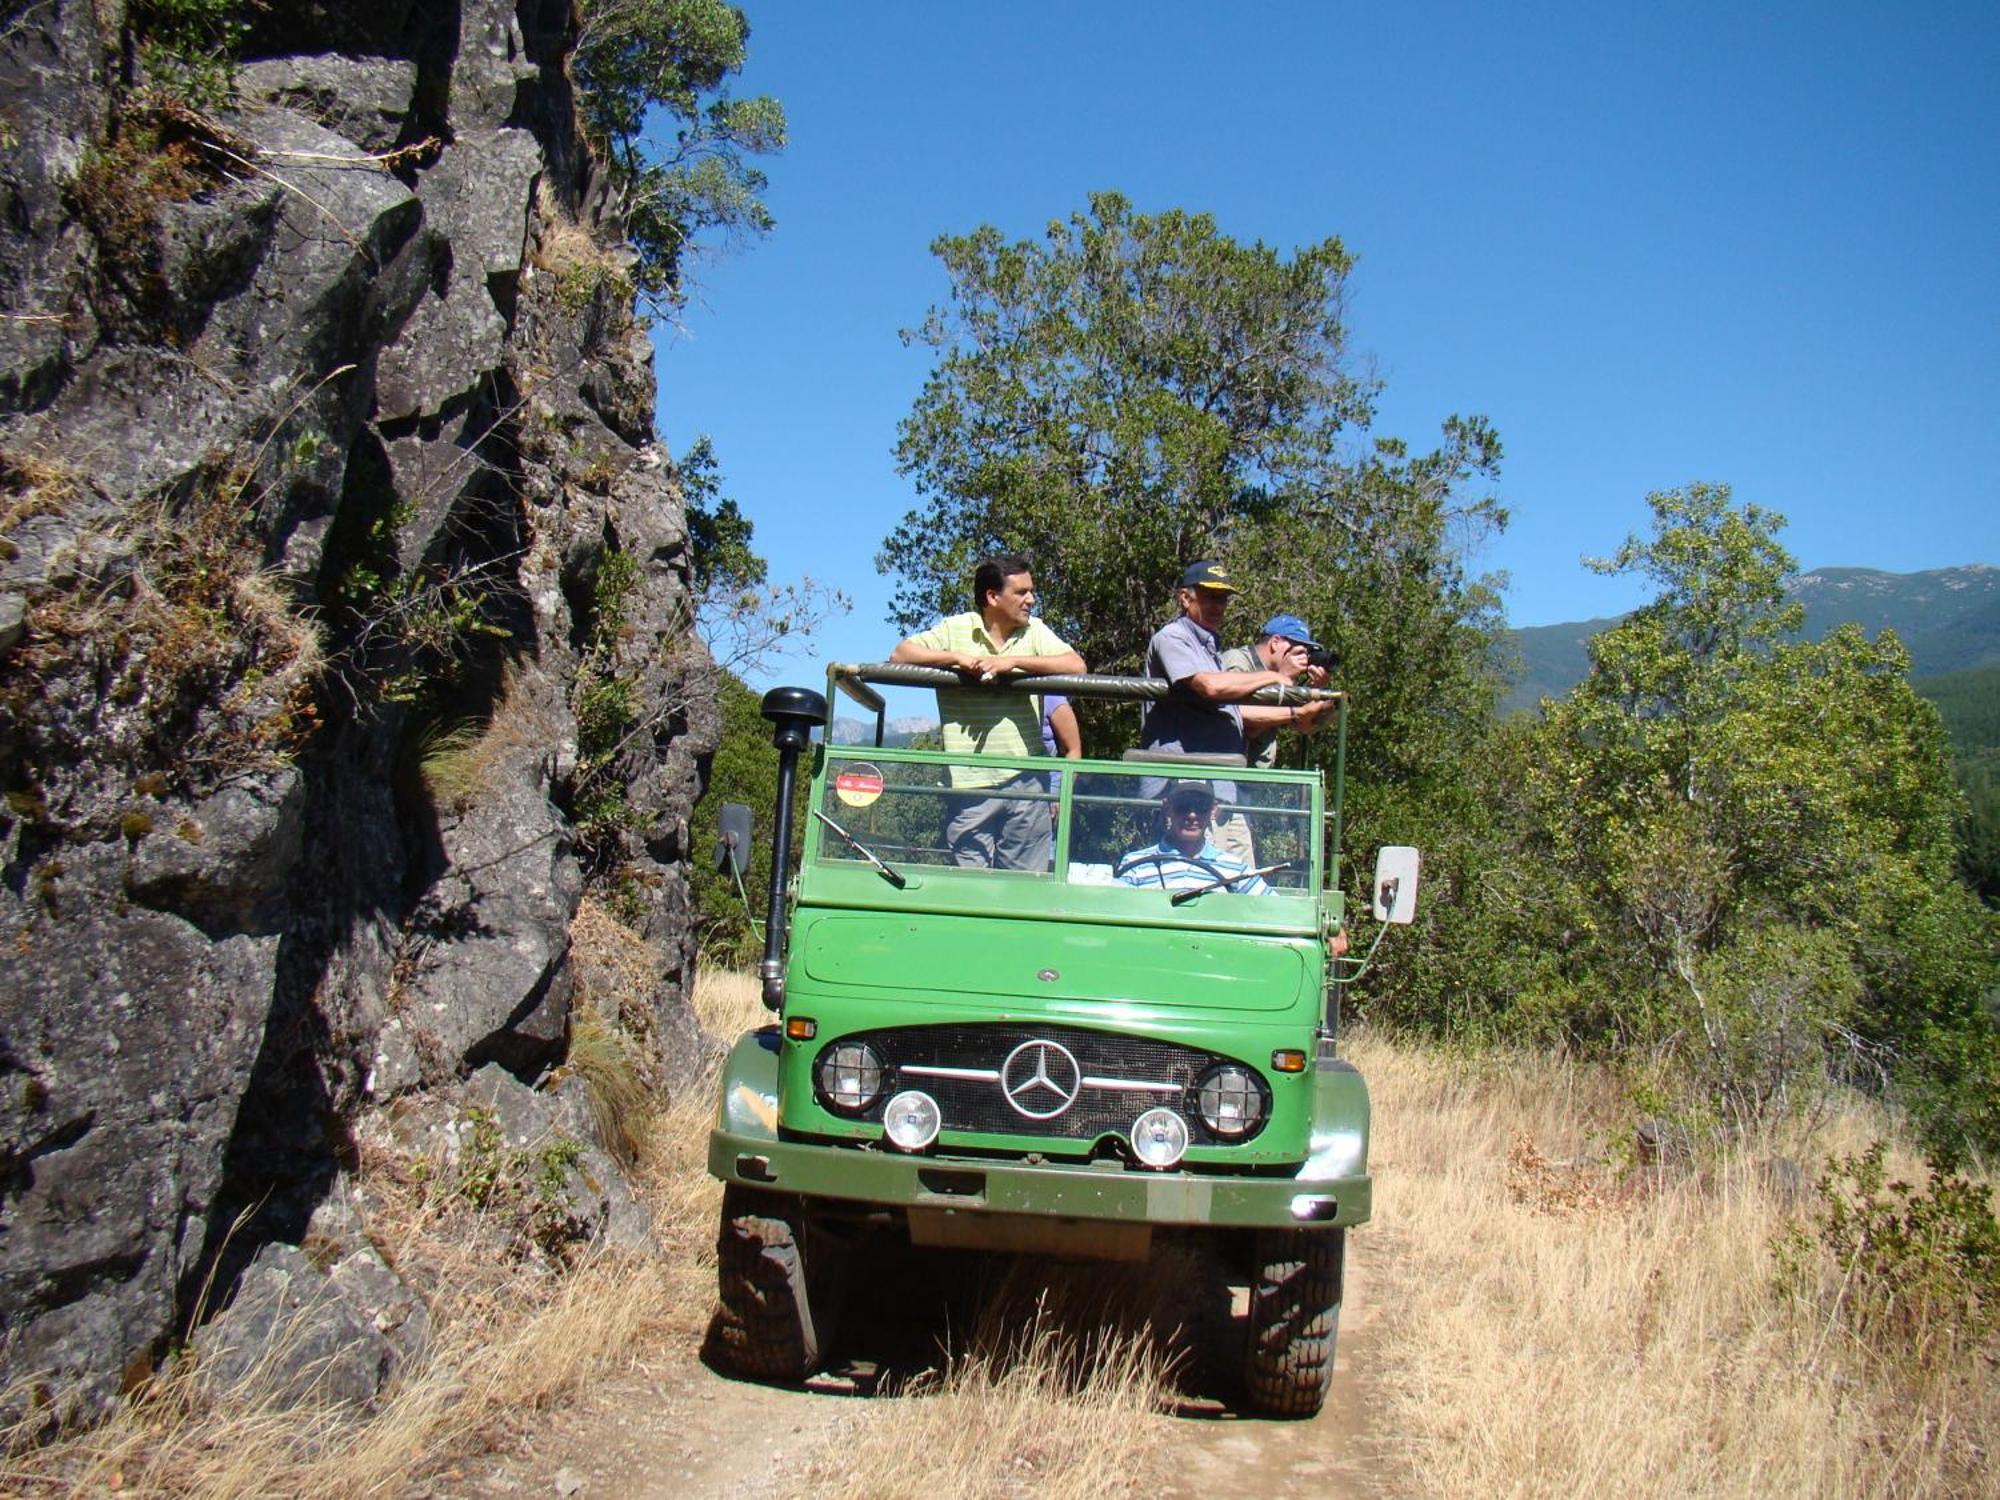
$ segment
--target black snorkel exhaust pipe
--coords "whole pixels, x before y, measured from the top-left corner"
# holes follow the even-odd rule
[[[764,953],[759,968],[764,1005],[773,1010],[780,1009],[784,994],[784,952],[787,933],[785,891],[788,874],[794,792],[799,754],[810,746],[812,728],[826,726],[829,709],[825,697],[806,688],[780,687],[765,693],[759,711],[773,724],[773,742],[779,753],[779,771],[773,834]]]

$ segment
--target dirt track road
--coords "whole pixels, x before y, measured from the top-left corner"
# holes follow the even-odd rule
[[[861,1424],[894,1419],[898,1397],[852,1389],[787,1390],[728,1379],[706,1368],[691,1347],[669,1349],[570,1408],[527,1420],[515,1448],[457,1472],[434,1495],[580,1496],[580,1500],[716,1500],[802,1494],[806,1462]],[[1180,1415],[1165,1420],[1167,1485],[1153,1494],[1207,1500],[1219,1493],[1391,1497],[1400,1496],[1392,1454],[1372,1422],[1368,1391],[1379,1357],[1367,1295],[1369,1258],[1365,1233],[1351,1240],[1347,1288],[1332,1397],[1322,1414],[1309,1422],[1274,1421],[1238,1415],[1222,1403],[1196,1400]],[[855,1487],[855,1494],[897,1493],[879,1481]]]
[[[1321,1415],[1308,1422],[1277,1422],[1225,1413],[1211,1417],[1186,1417],[1177,1421],[1170,1442],[1172,1484],[1156,1493],[1178,1500],[1211,1500],[1218,1494],[1361,1497],[1374,1500],[1397,1496],[1389,1454],[1371,1420],[1367,1396],[1377,1355],[1372,1316],[1367,1305],[1351,1293],[1343,1314],[1332,1391]],[[1363,1258],[1350,1252],[1350,1283],[1364,1283],[1351,1263]]]

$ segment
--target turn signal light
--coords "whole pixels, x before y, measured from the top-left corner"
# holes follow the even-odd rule
[[[798,1041],[810,1040],[816,1036],[817,1029],[816,1020],[806,1017],[794,1016],[787,1019],[785,1026],[785,1035],[789,1040]]]
[[[1307,1056],[1305,1051],[1297,1049],[1278,1049],[1271,1054],[1271,1065],[1275,1071],[1283,1073],[1300,1073],[1306,1070]]]

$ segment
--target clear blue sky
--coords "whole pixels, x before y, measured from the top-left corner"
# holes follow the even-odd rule
[[[698,265],[699,287],[678,328],[657,330],[660,430],[677,452],[705,432],[778,580],[806,574],[848,590],[854,612],[758,681],[811,680],[827,659],[880,658],[894,639],[873,554],[913,500],[891,450],[929,359],[897,338],[946,292],[929,242],[986,223],[1027,238],[1110,187],[1146,210],[1211,211],[1226,234],[1287,250],[1337,233],[1353,254],[1351,342],[1387,382],[1377,430],[1427,444],[1452,411],[1487,413],[1507,448],[1499,488],[1514,521],[1472,564],[1509,575],[1508,618],[1523,626],[1615,613],[1643,599],[1637,581],[1597,579],[1579,565],[1647,524],[1647,492],[1708,479],[1791,518],[1784,538],[1803,566],[1858,565],[1902,571],[2000,559],[2000,4],[1565,4],[881,3],[745,0],[754,35],[739,94],[772,93],[788,110],[792,147],[766,163],[777,230]]]

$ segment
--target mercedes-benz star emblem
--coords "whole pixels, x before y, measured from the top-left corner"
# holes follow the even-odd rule
[[[1031,1040],[1016,1047],[1008,1056],[1001,1070],[1001,1087],[1010,1106],[1023,1117],[1042,1121],[1060,1115],[1075,1101],[1081,1085],[1081,1070],[1074,1056],[1061,1044],[1046,1040]]]

